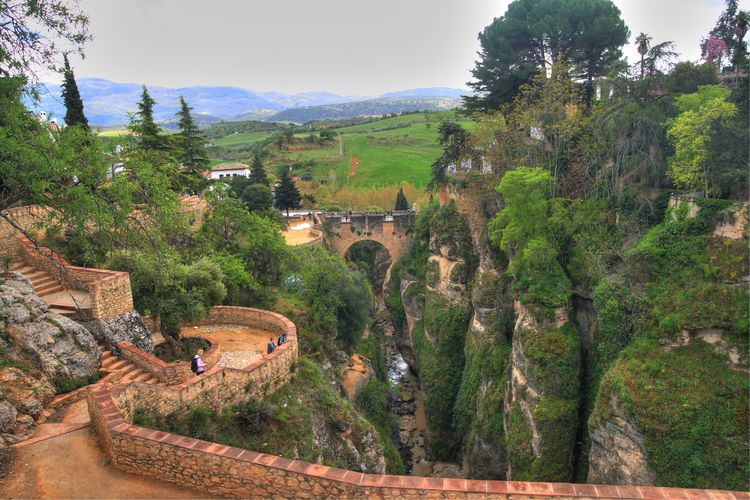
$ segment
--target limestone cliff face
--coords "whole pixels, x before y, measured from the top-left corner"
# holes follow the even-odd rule
[[[474,277],[471,300],[473,312],[465,342],[465,364],[454,417],[458,432],[464,435],[463,460],[467,475],[472,478],[489,479],[505,479],[507,472],[507,452],[502,422],[504,395],[507,378],[513,315],[512,302],[502,275],[492,270],[484,271],[479,269]]]
[[[89,377],[99,368],[101,354],[95,341],[89,332],[79,324],[65,317],[49,312],[47,304],[34,293],[31,283],[20,274],[14,273],[0,285],[0,358],[3,362],[0,371],[0,448],[30,438],[35,427],[35,420],[55,394],[55,389],[50,382],[64,378],[81,379]]]
[[[48,311],[47,304],[34,293],[31,283],[21,275],[14,272],[14,277],[0,285],[0,300],[2,304],[2,321],[1,326],[15,342],[32,352],[43,374],[52,379],[65,377],[76,378],[88,377],[95,373],[100,364],[101,354],[92,335],[78,323],[65,317]]]
[[[395,337],[396,345],[405,361],[414,371],[418,371],[418,368],[414,352],[413,332],[417,325],[421,325],[424,314],[425,297],[424,292],[424,284],[417,278],[411,275],[401,276],[399,289],[406,322],[406,328],[395,332],[397,333]]]
[[[579,400],[580,340],[578,331],[570,320],[566,309],[556,309],[552,318],[542,318],[539,312],[535,313],[519,302],[515,302],[516,319],[513,334],[509,381],[505,395],[504,428],[507,439],[509,461],[508,468],[508,479],[527,480],[569,481],[572,473],[572,463],[576,432]]]
[[[590,436],[591,444],[587,482],[601,484],[620,484],[651,485],[656,484],[656,476],[653,470],[649,467],[642,434],[634,422],[632,417],[627,414],[615,394],[611,393],[605,396],[606,400],[599,402],[600,406],[607,405],[610,411],[607,419],[595,415],[590,424]]]
[[[81,323],[99,342],[107,346],[112,352],[117,353],[116,343],[120,342],[127,342],[146,352],[151,352],[153,349],[153,340],[152,335],[142,316],[136,310],[131,310],[118,316],[101,320],[95,320]]]

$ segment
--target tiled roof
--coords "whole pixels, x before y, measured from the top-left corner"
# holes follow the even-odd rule
[[[221,163],[214,166],[210,171],[215,171],[236,170],[249,169],[248,165],[236,162],[232,163]]]

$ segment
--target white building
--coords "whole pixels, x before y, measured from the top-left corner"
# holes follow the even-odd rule
[[[209,179],[217,179],[241,176],[246,178],[250,176],[250,170],[249,166],[241,163],[222,163],[216,165],[211,169]]]

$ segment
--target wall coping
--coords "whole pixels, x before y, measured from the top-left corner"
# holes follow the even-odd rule
[[[112,396],[124,390],[129,384],[118,384],[110,388],[103,384],[96,384],[88,388],[89,407],[92,421],[102,426],[96,426],[106,450],[112,455],[117,455],[112,446],[112,434],[131,440],[142,440],[206,455],[207,459],[216,457],[292,473],[302,477],[342,484],[357,488],[363,488],[363,494],[374,489],[399,489],[437,492],[456,495],[468,495],[489,494],[501,496],[518,495],[529,497],[569,497],[650,499],[703,498],[750,500],[750,493],[649,486],[605,485],[514,481],[479,480],[456,478],[441,478],[360,473],[344,469],[306,462],[229,446],[138,426],[126,422],[121,411]],[[206,377],[224,370],[254,371],[292,347],[292,343],[297,341],[296,326],[281,314],[255,309],[227,306],[221,306],[219,311],[241,310],[253,314],[260,314],[278,319],[286,330],[288,342],[249,366],[241,369],[213,367],[202,376],[197,376],[176,386],[161,389],[181,390],[203,381]],[[126,344],[122,347],[130,350],[139,350]],[[165,363],[152,355],[143,353],[161,363]]]
[[[125,422],[108,389],[102,386],[94,386],[89,393],[96,412],[100,414],[108,432],[135,439],[154,442],[215,457],[221,457],[260,466],[293,473],[310,478],[321,479],[356,487],[402,489],[472,494],[519,495],[534,497],[576,497],[605,498],[660,499],[693,498],[750,500],[750,493],[719,490],[707,490],[650,486],[609,485],[463,479],[459,478],[442,478],[361,473],[344,469],[301,461],[229,446],[138,426]]]

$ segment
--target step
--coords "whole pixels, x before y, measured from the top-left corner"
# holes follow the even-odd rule
[[[60,292],[65,290],[63,286],[56,282],[54,283],[47,284],[40,287],[34,287],[36,294],[40,296],[46,295],[50,295],[54,293]]]
[[[77,310],[76,306],[72,304],[53,302],[48,303],[49,308],[54,308],[73,312]]]
[[[134,381],[145,373],[138,367],[132,364],[133,368],[127,371],[121,372],[122,374],[120,381],[122,383],[132,382]]]
[[[142,372],[142,374],[132,379],[135,382],[143,382],[148,383],[147,381],[153,378],[152,374],[148,372]]]
[[[43,285],[45,285],[49,283],[57,283],[58,281],[53,277],[49,275],[47,275],[39,279],[33,280],[32,281],[32,285],[33,285],[35,289]]]
[[[12,266],[10,269],[11,271],[18,272],[25,275],[34,271],[36,268],[32,266],[29,266],[25,264],[18,266]]]
[[[47,309],[49,312],[57,314],[64,316],[70,316],[76,313],[75,312],[75,311],[67,309],[63,309],[53,308],[55,307]]]
[[[28,273],[24,274],[32,283],[38,281],[43,278],[47,277],[51,277],[50,276],[47,272],[39,270],[35,270],[35,271]]]
[[[127,365],[130,364],[128,360],[121,359],[117,358],[114,358],[116,361],[110,363],[106,366],[107,370],[108,371],[113,372],[118,371]]]

